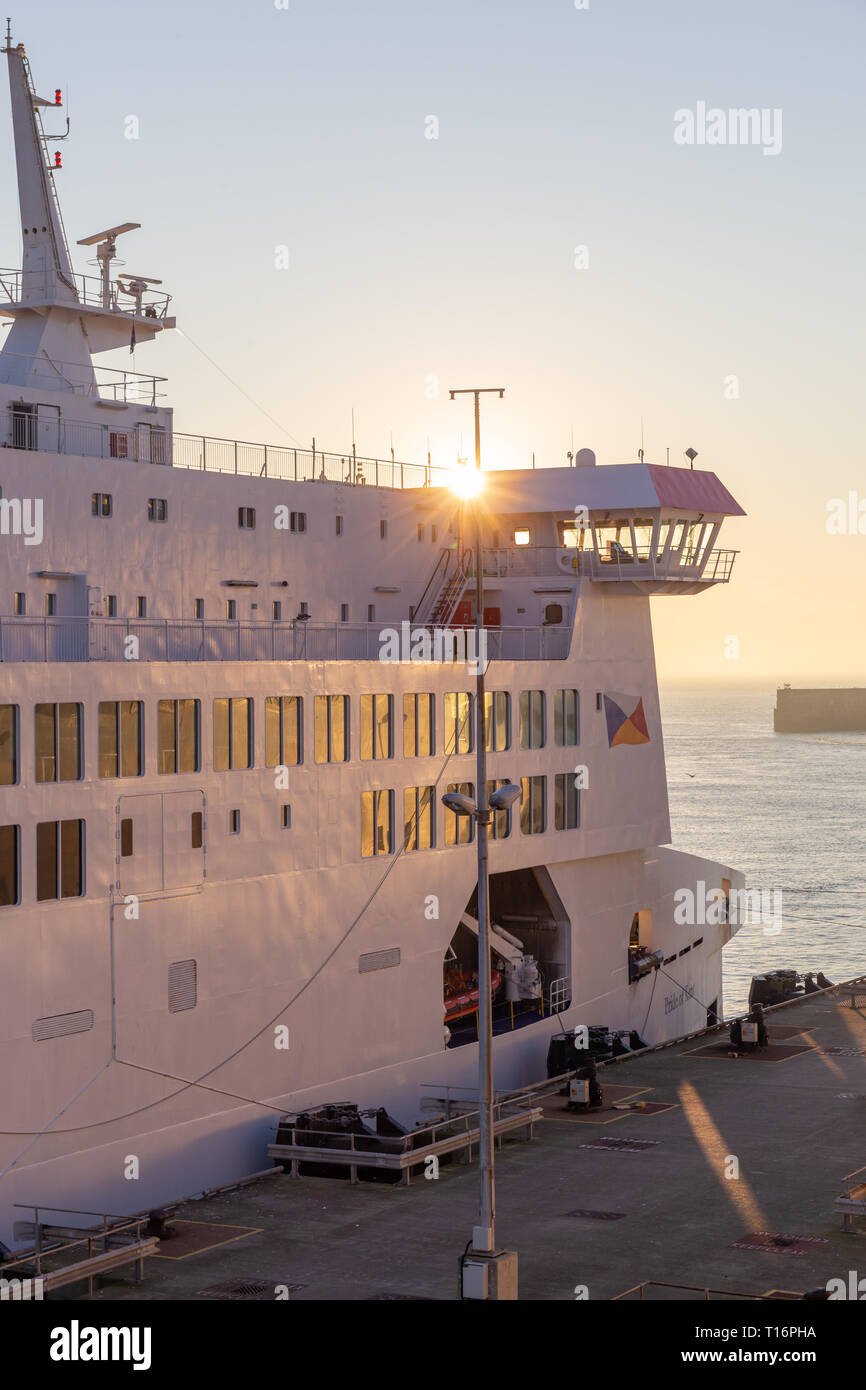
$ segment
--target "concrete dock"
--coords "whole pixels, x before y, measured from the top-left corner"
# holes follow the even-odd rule
[[[756,1296],[779,1290],[799,1294],[866,1266],[866,1223],[854,1221],[854,1233],[845,1235],[833,1202],[843,1193],[842,1177],[866,1165],[866,990],[859,1001],[839,993],[811,996],[770,1013],[770,1048],[759,1058],[728,1056],[727,1030],[704,1035],[601,1068],[606,1107],[590,1116],[575,1117],[558,1095],[545,1096],[534,1142],[506,1141],[496,1161],[497,1243],[519,1254],[519,1297],[524,1300],[610,1300],[647,1280]],[[476,1220],[478,1168],[443,1164],[438,1178],[403,1187],[306,1177],[294,1180],[280,1172],[230,1193],[184,1204],[171,1212],[180,1235],[146,1262],[144,1284],[105,1283],[94,1301],[229,1298],[240,1280],[242,1297],[308,1300],[456,1299],[456,1265]],[[657,1288],[645,1297],[691,1296]]]

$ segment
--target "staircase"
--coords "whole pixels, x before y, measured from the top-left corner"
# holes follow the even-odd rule
[[[472,551],[466,550],[453,572],[449,573],[451,559],[455,552],[444,549],[413,616],[413,623],[439,627],[448,625],[461,599],[472,561]]]

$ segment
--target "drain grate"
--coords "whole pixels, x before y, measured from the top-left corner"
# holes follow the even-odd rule
[[[626,1213],[603,1211],[584,1209],[576,1209],[566,1213],[566,1216],[580,1218],[604,1221],[614,1221],[625,1218]]]
[[[639,1152],[657,1146],[659,1141],[625,1138],[603,1137],[594,1141],[581,1144],[581,1148],[601,1149],[625,1152]]]
[[[304,1283],[282,1283],[272,1280],[266,1281],[250,1277],[240,1277],[208,1287],[200,1292],[204,1297],[237,1301],[273,1301],[276,1297],[276,1290],[285,1288],[291,1294],[307,1287]]]
[[[796,1255],[814,1253],[814,1249],[818,1244],[828,1244],[827,1238],[787,1233],[754,1232],[733,1243],[733,1249]]]

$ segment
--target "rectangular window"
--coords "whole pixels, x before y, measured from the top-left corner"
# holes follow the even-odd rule
[[[342,695],[333,696],[315,696],[315,761],[318,763],[347,761],[349,756],[349,697]]]
[[[335,515],[335,530],[336,536],[341,537],[344,533],[344,519],[342,515]]]
[[[150,498],[148,501],[148,520],[154,522],[165,522],[167,519],[167,500],[163,498]]]
[[[138,701],[100,702],[98,708],[99,778],[142,776],[143,716],[143,704]]]
[[[404,848],[409,851],[435,847],[435,787],[431,786],[406,788],[404,792]]]
[[[362,857],[372,857],[391,854],[393,850],[393,803],[394,793],[390,790],[361,792],[361,813]]]
[[[158,773],[165,774],[196,772],[200,770],[200,701],[192,699],[171,700],[167,699],[158,701]]]
[[[144,620],[147,616],[147,600],[146,596],[138,595],[136,602],[136,616]]]
[[[232,599],[226,600],[226,619],[230,621],[236,620],[237,616],[237,605],[236,600]]]
[[[133,854],[133,818],[122,818],[120,824],[120,853],[121,857],[131,857]]]
[[[435,730],[434,726],[435,696],[431,693],[424,692],[415,694],[403,694],[403,752],[405,757],[423,756],[432,756],[435,752]]]
[[[0,826],[0,907],[14,905],[19,902],[19,852],[20,828],[17,824]]]
[[[387,537],[388,523],[386,519],[382,519],[380,522],[380,539],[385,540]]]
[[[303,761],[302,740],[303,698],[298,696],[267,697],[265,701],[265,765],[269,767],[298,765]]]
[[[15,785],[18,781],[19,731],[18,706],[11,704],[0,705],[0,785],[5,786]]]
[[[46,782],[78,780],[82,777],[82,705],[75,703],[36,704],[35,712],[36,782]]]
[[[375,605],[369,604],[367,610],[367,621],[371,623],[375,621]]]
[[[291,828],[291,804],[287,803],[284,803],[281,808],[281,825],[283,829]]]
[[[309,605],[307,601],[299,602],[299,616],[305,618],[309,618],[310,615],[309,610]]]
[[[110,449],[110,456],[113,458],[128,458],[128,438],[126,433],[113,431],[109,433]]]
[[[290,532],[301,533],[306,532],[306,525],[307,517],[305,512],[290,512]]]
[[[250,507],[238,507],[238,526],[242,529],[254,529],[256,524],[255,519],[255,509]]]
[[[281,601],[275,600],[272,604],[272,619],[275,623],[281,621],[282,617],[282,608]]]
[[[520,728],[519,733],[520,747],[524,749],[545,747],[546,737],[546,706],[545,693],[541,691],[525,691],[520,693],[519,722]]]
[[[557,746],[576,746],[579,742],[579,699],[577,690],[564,689],[554,692],[554,741]]]
[[[13,613],[17,616],[26,616],[26,595],[22,592],[15,592],[13,596]]]
[[[229,812],[229,834],[240,834],[240,809],[231,809]]]
[[[511,808],[492,812],[488,833],[490,839],[500,839],[507,838],[511,832]],[[501,779],[486,782],[488,803],[493,792],[509,784],[508,779]]]
[[[470,694],[463,692],[445,693],[445,723],[444,736],[446,753],[464,754],[472,752],[474,745],[474,733],[472,725],[473,699]]]
[[[203,846],[203,811],[191,812],[191,848],[200,850]]]
[[[417,539],[419,543],[423,542],[424,536],[424,525],[419,523],[417,526]]]
[[[341,623],[347,623],[349,620],[349,605],[346,603],[342,603],[340,609],[340,619]]]
[[[555,829],[560,830],[567,830],[579,828],[580,821],[579,800],[579,793],[576,783],[576,777],[574,772],[555,775]]]
[[[473,842],[475,824],[473,816],[459,815],[446,807],[445,812],[445,845],[467,844]],[[446,787],[446,792],[455,792],[460,793],[474,800],[475,792],[473,783],[464,783],[462,784],[451,784]]]
[[[107,595],[105,599],[105,616],[112,618],[117,616],[117,599],[115,595]]]
[[[194,615],[197,620],[203,620],[205,615],[204,602],[203,598],[196,598],[194,602]]]
[[[520,823],[522,834],[543,834],[546,828],[546,776],[532,776],[521,779]]]
[[[92,493],[91,500],[92,516],[110,517],[112,514],[112,497],[110,494]]]
[[[522,527],[513,530],[513,542],[515,546],[528,546],[531,542],[531,533],[528,528]]]
[[[45,616],[56,616],[56,593],[45,593]]]
[[[393,696],[389,694],[361,695],[360,755],[363,760],[377,760],[390,758],[393,754]]]
[[[438,526],[435,524],[431,524],[431,543],[435,543],[438,538]]]
[[[37,902],[83,895],[83,854],[84,820],[66,820],[38,823],[36,829],[36,858]]]
[[[485,692],[485,735],[486,751],[491,752],[506,751],[510,746],[510,693],[503,691]]]
[[[253,746],[252,740],[253,724],[252,700],[246,697],[225,699],[215,699],[213,703],[214,770],[243,770],[252,766]]]

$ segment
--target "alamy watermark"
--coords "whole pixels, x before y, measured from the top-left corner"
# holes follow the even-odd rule
[[[777,935],[783,930],[782,893],[780,889],[732,889],[726,893],[722,888],[708,889],[704,880],[698,880],[694,889],[686,887],[675,890],[673,895],[675,906],[673,916],[675,924],[691,926],[720,925],[726,922],[733,926],[761,924],[765,935]]]
[[[382,629],[379,635],[379,660],[386,663],[466,663],[473,673],[487,670],[487,631],[482,628],[480,633],[474,628],[438,628],[414,627],[409,621],[403,620],[399,631],[394,627]]]
[[[682,108],[674,112],[674,142],[680,145],[746,145],[761,146],[765,155],[776,156],[782,152],[782,108],[735,108],[727,109],[708,107],[705,101],[699,100],[694,110]]]
[[[37,545],[43,542],[43,500],[27,498],[0,498],[0,536],[11,535],[24,536],[24,545]]]

